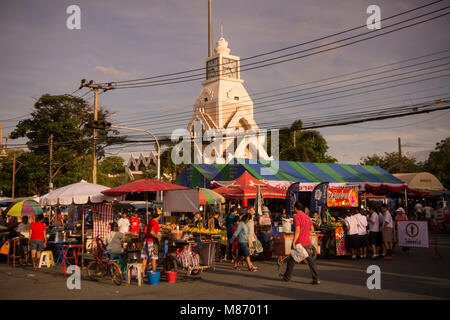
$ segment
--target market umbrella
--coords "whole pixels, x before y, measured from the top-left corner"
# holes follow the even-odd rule
[[[5,211],[6,215],[18,217],[39,215],[43,213],[42,209],[36,201],[32,200],[25,200],[23,201],[19,201],[13,204]]]
[[[40,198],[40,203],[42,206],[49,205],[62,205],[79,204],[96,203],[100,203],[104,201],[111,201],[115,199],[114,197],[107,196],[100,192],[110,189],[109,187],[101,185],[88,183],[84,180],[79,181],[81,182],[68,185],[64,187],[59,188],[45,195]]]
[[[101,191],[104,195],[111,196],[122,196],[130,193],[141,192],[145,192],[146,202],[146,215],[148,221],[148,205],[147,192],[158,191],[179,190],[188,188],[174,184],[158,180],[145,179],[141,179],[130,183],[107,190]]]
[[[91,203],[100,203],[104,201],[111,201],[116,200],[116,198],[104,195],[101,192],[110,188],[102,185],[88,183],[84,180],[82,180],[78,183],[71,184],[53,191],[41,197],[40,200],[40,205],[66,205],[75,204],[83,206],[82,223],[82,243],[83,247],[82,252],[82,267],[84,264],[83,257],[84,251],[85,221],[84,208],[84,204]]]
[[[188,189],[188,188],[174,184],[165,182],[163,181],[147,179],[142,179],[130,183],[113,188],[107,190],[101,191],[104,195],[111,196],[119,196],[124,195],[130,193],[139,192],[160,191],[175,190]]]
[[[199,203],[200,205],[213,204],[225,203],[225,198],[221,195],[211,190],[204,188],[199,188]]]

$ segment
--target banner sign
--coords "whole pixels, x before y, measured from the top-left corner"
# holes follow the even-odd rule
[[[333,188],[329,187],[327,194],[327,199],[328,207],[358,207],[358,192],[356,189],[344,188]]]
[[[429,247],[428,221],[422,221],[410,220],[408,221],[397,221],[397,230],[398,244],[400,247],[423,248],[429,248]]]
[[[321,183],[315,187],[312,193],[311,200],[311,205],[310,216],[312,217],[315,211],[319,212],[319,217],[322,217],[322,213],[324,208],[327,204],[327,192],[329,183],[327,182],[323,182],[325,183]]]

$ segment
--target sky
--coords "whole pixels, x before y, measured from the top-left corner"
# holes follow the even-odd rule
[[[0,122],[5,136],[12,131],[17,122],[29,114],[36,99],[43,94],[61,94],[75,92],[83,78],[100,82],[126,80],[176,72],[203,67],[207,52],[207,0],[124,1],[112,0],[80,1],[21,0],[0,2],[0,39]],[[374,1],[356,0],[340,0],[338,6],[334,0],[213,0],[213,34],[214,46],[220,35],[220,23],[232,54],[244,58],[300,43],[365,24],[368,17],[366,10],[369,5],[376,4],[381,8],[381,18],[388,17],[430,2],[421,0]],[[251,97],[273,90],[297,85],[429,54],[450,48],[450,15],[435,20],[360,43],[300,59],[255,70],[242,71],[241,77]],[[440,111],[433,113],[351,125],[318,129],[328,142],[330,154],[343,163],[356,164],[367,155],[398,151],[398,136],[402,138],[403,151],[423,161],[436,143],[450,135],[450,111]],[[176,128],[186,128],[194,102],[202,87],[201,80],[179,84],[135,89],[113,90],[99,96],[100,105],[115,113],[111,122],[150,130],[159,135],[166,135]],[[312,117],[323,119],[332,114],[350,111],[359,107],[370,109],[374,105],[408,105],[450,96],[450,77],[444,71],[435,73],[440,78],[399,86],[392,85],[382,90],[375,86],[364,93],[322,102],[317,99],[305,100],[281,111],[276,103],[266,107],[254,101],[255,120],[261,126],[288,125],[298,119],[306,120]],[[81,8],[81,30],[70,30],[66,27],[67,7],[75,4]],[[117,154],[126,158],[130,152],[137,154],[153,149],[151,145],[132,146],[108,149],[108,154]],[[448,53],[419,60],[420,61],[442,58],[436,65],[446,63]],[[447,0],[420,13],[449,5]],[[373,68],[361,81],[384,69]],[[82,95],[88,91],[84,88],[75,94]],[[8,143],[19,143],[25,140],[19,139]],[[328,43],[325,39],[318,44]]]

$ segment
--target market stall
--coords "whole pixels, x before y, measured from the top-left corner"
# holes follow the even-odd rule
[[[171,235],[166,237],[168,254],[177,261],[179,266],[188,269],[189,273],[199,271],[208,268],[214,269],[215,263],[216,251],[220,238],[221,229],[209,229],[204,226],[200,227],[192,224],[183,227],[178,224],[179,216],[174,224],[170,224],[162,225],[161,228]],[[205,208],[203,212],[207,212],[206,207],[211,206],[220,205],[225,202],[225,198],[214,191],[202,188],[196,188],[187,190],[174,190],[164,192],[164,209],[170,213],[199,213],[201,208]],[[185,255],[191,255],[191,251],[199,254],[198,266],[195,259],[179,258]]]

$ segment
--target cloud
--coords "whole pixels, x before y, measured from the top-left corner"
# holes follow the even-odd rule
[[[115,77],[122,77],[129,76],[133,73],[125,72],[121,72],[116,69],[113,67],[96,66],[94,69],[106,75],[112,76]]]

